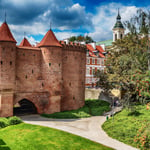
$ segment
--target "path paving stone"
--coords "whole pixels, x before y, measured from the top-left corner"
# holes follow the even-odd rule
[[[30,115],[26,116],[22,116],[23,121],[27,123],[38,125],[50,127],[58,129],[74,134],[84,137],[91,140],[105,145],[113,148],[117,150],[137,150],[137,149],[131,146],[125,144],[114,139],[113,139],[106,134],[101,127],[101,126],[106,120],[106,116],[97,116],[88,118],[78,119],[51,119],[42,117],[39,115]],[[111,112],[109,114],[107,113],[108,116]],[[112,111],[114,112],[115,110]]]

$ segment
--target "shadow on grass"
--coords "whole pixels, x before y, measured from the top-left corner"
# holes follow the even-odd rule
[[[0,150],[11,150],[1,138],[0,140]]]
[[[133,111],[129,113],[128,112],[128,116],[139,116],[143,114],[144,113],[140,113],[139,111]]]

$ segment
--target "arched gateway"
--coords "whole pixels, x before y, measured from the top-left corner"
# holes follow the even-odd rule
[[[37,109],[34,104],[30,101],[26,99],[23,99],[19,101],[14,107],[13,111],[14,115],[23,115],[32,114],[36,114],[37,113]]]

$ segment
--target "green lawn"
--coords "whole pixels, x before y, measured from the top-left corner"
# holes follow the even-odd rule
[[[105,112],[109,111],[110,109],[109,105],[111,105],[108,102],[100,100],[96,100],[94,99],[92,100],[88,99],[90,100],[85,100],[85,106],[79,109],[70,111],[59,112],[52,114],[44,114],[40,115],[42,116],[50,118],[58,118],[62,119],[69,118],[67,119],[74,118],[84,118],[93,116],[97,116],[101,115]]]
[[[146,105],[138,105],[136,106],[136,110],[133,114],[133,111],[132,113],[125,109],[121,112],[115,115],[113,120],[113,118],[112,118],[105,122],[102,127],[108,134],[110,136],[123,142],[133,146],[136,147],[140,147],[141,149],[145,146],[147,150],[150,149],[150,110],[148,110],[146,109]]]
[[[9,126],[0,130],[0,150],[113,150],[100,144],[96,143],[84,138],[65,132],[58,130],[46,127],[21,123],[22,124],[11,126]]]

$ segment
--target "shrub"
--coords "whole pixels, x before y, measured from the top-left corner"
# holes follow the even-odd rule
[[[146,150],[150,149],[150,123],[144,122],[146,123],[143,123],[142,127],[139,129],[137,134],[134,138],[134,142],[137,144],[137,148],[138,147],[142,150]]]
[[[8,119],[9,123],[9,125],[14,125],[22,123],[22,120],[19,118],[15,116],[11,117]]]
[[[9,125],[8,123],[8,119],[6,118],[0,118],[0,128],[3,128]]]

